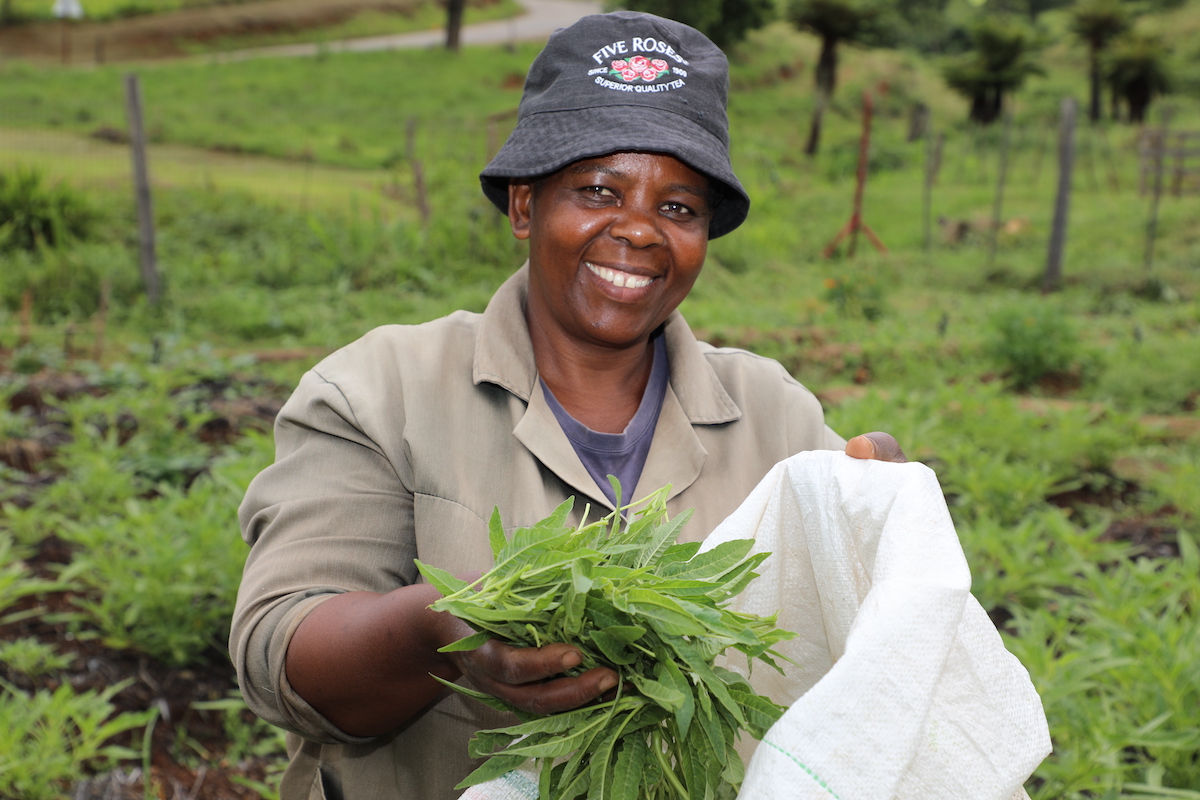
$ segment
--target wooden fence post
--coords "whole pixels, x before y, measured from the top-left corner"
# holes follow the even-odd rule
[[[406,153],[412,171],[418,208],[423,226],[428,226],[431,218],[431,209],[429,204],[424,169],[421,161],[416,155],[416,128],[417,122],[415,117],[410,117],[407,122],[406,131]]]
[[[1157,147],[1154,153],[1154,178],[1150,213],[1147,225],[1146,243],[1144,257],[1144,269],[1147,274],[1151,272],[1153,265],[1154,250],[1157,228],[1159,203],[1162,191],[1163,167],[1172,108],[1168,106],[1163,108],[1161,125],[1158,135]]]
[[[1074,98],[1068,97],[1062,102],[1059,148],[1059,176],[1052,230],[1049,245],[1047,264],[1042,284],[1042,292],[1056,291],[1060,286],[1062,278],[1062,261],[1066,238],[1069,211],[1074,155],[1074,137],[1077,107]]]
[[[994,264],[998,241],[998,235],[1002,222],[1002,205],[1007,173],[1012,123],[1012,112],[1005,112],[1003,129],[1000,147],[997,182],[994,200],[990,236],[988,260],[987,264],[990,272]]]
[[[936,176],[935,155],[935,150],[940,144],[940,133],[936,138],[931,131],[926,131],[926,152],[922,210],[923,222],[923,242],[926,259],[930,259],[932,246],[932,187]]]
[[[146,144],[143,120],[143,108],[140,84],[137,74],[127,73],[124,78],[131,153],[136,195],[139,233],[139,265],[150,305],[157,305],[160,294],[160,282],[156,259],[154,222],[146,154]]]

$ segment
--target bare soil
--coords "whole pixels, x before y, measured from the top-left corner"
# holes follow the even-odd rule
[[[188,55],[190,46],[222,39],[285,33],[292,34],[337,25],[364,11],[377,11],[411,17],[427,0],[259,0],[251,3],[211,6],[103,22],[37,23],[0,27],[0,58],[17,58],[36,63],[62,63],[88,65],[105,62],[173,58]]]

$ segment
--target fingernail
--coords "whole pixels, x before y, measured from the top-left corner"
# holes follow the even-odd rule
[[[581,655],[575,651],[568,651],[562,658],[561,662],[564,669],[572,669],[580,665],[582,660]]]
[[[600,695],[616,687],[618,683],[618,678],[614,675],[608,675],[601,679],[598,686]]]

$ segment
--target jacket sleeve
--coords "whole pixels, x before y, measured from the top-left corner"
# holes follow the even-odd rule
[[[416,580],[413,496],[398,468],[364,430],[343,390],[314,370],[306,374],[278,417],[275,428],[276,462],[254,479],[238,512],[244,540],[251,546],[237,600],[230,639],[230,651],[244,698],[256,714],[273,724],[312,740],[334,743],[364,742],[340,731],[296,694],[288,684],[284,668],[288,642],[303,618],[321,602],[337,594],[352,591],[387,592]],[[404,426],[402,407],[389,408],[389,425]]]

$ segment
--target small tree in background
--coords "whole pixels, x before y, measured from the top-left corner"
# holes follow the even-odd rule
[[[876,43],[882,40],[879,23],[885,11],[883,6],[870,0],[794,0],[788,10],[788,18],[794,25],[819,37],[821,44],[815,75],[816,97],[809,137],[804,150],[807,155],[815,155],[818,151],[824,111],[836,87],[839,43]]]
[[[1168,63],[1170,55],[1168,48],[1158,37],[1144,34],[1131,33],[1114,42],[1104,59],[1103,70],[1116,98],[1123,100],[1128,108],[1130,122],[1141,123],[1145,121],[1147,109],[1155,97],[1169,92],[1173,84]]]
[[[947,63],[943,69],[943,75],[949,86],[972,101],[968,118],[986,126],[999,119],[1003,110],[1005,96],[1017,90],[1032,75],[1041,75],[1045,72],[1035,60],[1036,36],[1028,26],[1011,17],[989,16],[981,20],[971,33],[975,51]]]
[[[626,0],[619,2],[608,1],[605,6],[610,10],[619,7],[653,14],[681,22],[699,30],[711,39],[715,44],[724,49],[738,43],[751,31],[763,27],[777,16],[775,0]]]
[[[1131,17],[1119,0],[1083,0],[1071,10],[1071,30],[1088,46],[1090,91],[1089,120],[1093,123],[1099,122],[1101,115],[1101,94],[1102,76],[1101,64],[1104,52],[1114,40],[1129,29],[1132,23]]]

